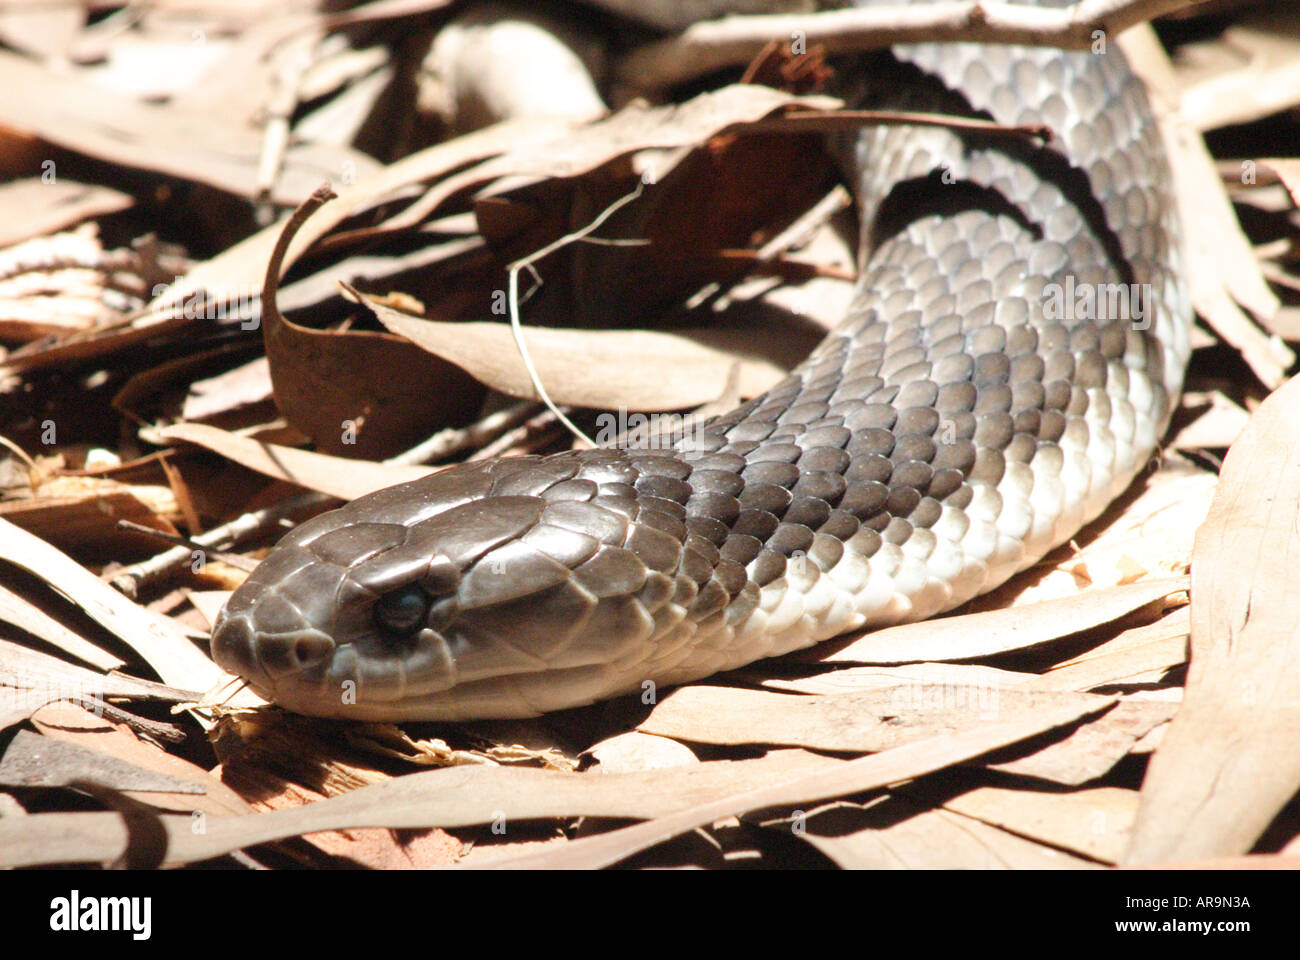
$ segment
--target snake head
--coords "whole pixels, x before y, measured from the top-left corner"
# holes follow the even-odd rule
[[[364,497],[301,525],[282,540],[231,597],[214,626],[211,651],[217,663],[284,708],[310,715],[356,719],[453,719],[532,715],[608,697],[625,678],[639,682],[638,661],[646,656],[650,636],[683,620],[682,601],[699,599],[695,583],[668,575],[678,567],[686,528],[670,517],[659,522],[671,532],[642,526],[616,509],[626,497],[598,495],[622,486],[627,473],[616,461],[585,460],[585,472],[621,478],[606,483],[575,477],[576,464],[560,456],[463,465]]]

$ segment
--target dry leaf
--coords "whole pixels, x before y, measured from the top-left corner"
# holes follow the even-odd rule
[[[169,863],[186,863],[207,859],[244,847],[306,833],[369,826],[416,828],[502,822],[508,832],[510,821],[577,815],[616,817],[651,817],[738,792],[743,794],[775,780],[836,765],[840,762],[798,751],[783,751],[758,760],[701,764],[691,768],[604,775],[565,774],[517,767],[461,766],[407,775],[297,808],[240,817],[208,818],[202,835],[191,832],[189,817],[163,817],[169,836]],[[0,818],[0,867],[108,860],[119,854],[126,835],[115,815],[78,813],[37,815],[21,818],[22,825]],[[1004,742],[997,736],[979,742]]]
[[[0,730],[24,721],[47,704],[64,699],[90,698],[101,701],[110,698],[162,699],[173,702],[182,702],[194,699],[196,694],[117,673],[101,674],[0,638],[0,691],[3,695],[3,702],[0,706]]]
[[[1095,522],[1084,529],[1067,545],[1049,554],[1042,563],[1022,573],[999,588],[970,602],[971,610],[987,610],[1079,595],[1081,590],[1124,585],[1148,579],[1158,579],[1186,575],[1195,532],[1208,511],[1218,478],[1212,473],[1179,460],[1166,460],[1157,472],[1134,485]]]
[[[8,246],[30,238],[44,236],[87,220],[129,208],[134,202],[133,198],[119,191],[100,185],[81,183],[61,177],[51,182],[36,178],[25,178],[0,185],[0,208],[5,214],[5,221],[0,226],[0,247]]]
[[[31,572],[76,601],[89,616],[114,633],[143,657],[165,682],[178,687],[201,690],[209,688],[221,673],[175,624],[135,604],[46,542],[0,518],[0,558]]]
[[[1135,791],[1111,787],[1099,787],[1069,792],[1045,793],[997,787],[979,787],[943,802],[944,808],[975,818],[1026,837],[1106,863],[1116,863],[1122,853],[1137,810],[1138,798]]]
[[[0,584],[0,620],[18,627],[26,632],[87,663],[106,671],[124,666],[124,661],[83,638],[50,616],[30,601]]]
[[[1102,712],[1114,703],[1114,699],[1083,694],[1024,690],[1020,688],[966,688],[920,683],[861,693],[801,696],[699,684],[682,687],[664,697],[638,727],[642,732],[694,742],[720,744],[775,744],[827,751],[880,752],[929,738],[948,736],[1068,708],[1078,709],[1080,715]]]
[[[1294,412],[1300,400],[1300,380],[1292,380],[1263,403],[1225,459],[1215,500],[1197,536],[1193,562],[1190,665],[1184,704],[1152,760],[1142,791],[1143,802],[1126,862],[1131,864],[1200,859],[1248,852],[1275,815],[1300,789],[1300,758],[1292,747],[1300,738],[1300,641],[1295,630],[1300,614],[1292,584],[1300,549],[1295,517],[1300,513],[1300,427]]]
[[[757,683],[766,688],[810,694],[840,694],[899,687],[914,687],[918,685],[931,685],[965,689],[973,692],[986,689],[1018,686],[1036,680],[1039,675],[977,664],[958,664],[939,662],[923,662],[892,665],[834,666],[813,675],[789,679],[767,677],[753,671],[737,671],[733,676]]]
[[[434,472],[434,468],[348,459],[266,443],[239,436],[205,424],[181,423],[158,430],[159,439],[191,442],[215,451],[249,468],[271,477],[284,480],[347,500],[351,500],[382,488],[417,479]]]
[[[396,831],[383,828],[359,828],[316,832],[303,835],[303,840],[330,856],[344,858],[372,869],[429,869],[453,863],[461,853],[461,841],[440,830]],[[264,767],[239,762],[221,765],[221,782],[225,788],[236,788],[241,795],[253,797],[252,806],[261,811],[290,810],[323,800],[324,795],[278,776]]]
[[[1177,704],[1123,700],[1104,714],[1081,724],[1064,737],[1020,758],[988,763],[989,768],[1005,773],[1035,778],[1068,786],[1077,786],[1102,778],[1121,760],[1135,749],[1138,742],[1155,728],[1169,720],[1177,711]]]
[[[595,408],[658,411],[695,406],[715,399],[735,367],[739,367],[737,389],[742,396],[753,396],[773,385],[785,373],[782,367],[760,357],[749,361],[741,359],[754,353],[753,331],[707,329],[669,332],[525,328],[524,339],[542,383],[556,403]],[[386,327],[465,369],[496,390],[522,398],[538,396],[508,326],[496,323],[449,323],[428,321],[395,311],[360,296]]]
[[[786,804],[801,804],[860,792],[928,774],[1078,720],[1084,714],[1076,707],[1041,711],[1033,718],[990,725],[954,735],[923,740],[792,779],[770,778],[767,786],[616,831],[571,842],[557,849],[503,859],[487,865],[496,868],[546,867],[551,868],[594,868],[611,864],[683,832],[724,817]]]
[[[1187,641],[1190,631],[1190,612],[1188,607],[1181,607],[1156,622],[1124,631],[1105,643],[1072,659],[1053,666],[1041,677],[1032,681],[1035,687],[1041,689],[1087,690],[1110,684],[1130,684],[1146,682],[1154,675],[1161,674],[1187,661]]]
[[[251,126],[226,126],[222,131],[222,150],[211,150],[212,116],[194,112],[184,103],[161,105],[144,102],[95,84],[78,75],[44,66],[9,52],[0,52],[0,70],[7,80],[0,88],[0,124],[125,167],[146,170],[207,184],[251,199],[258,194],[258,167],[262,146],[261,132]],[[322,170],[353,169],[364,175],[376,169],[377,163],[361,151],[318,144],[304,144],[289,148],[273,194],[278,203],[299,203],[320,183]]]
[[[617,773],[651,769],[661,769],[692,765],[700,762],[698,757],[685,745],[669,738],[649,735],[638,731],[630,731],[598,742],[584,752],[596,760],[598,773]]]
[[[842,869],[1095,869],[1096,864],[946,810],[919,810],[905,798],[892,795],[867,806],[842,802],[811,811],[798,821],[796,835],[822,852]]]
[[[1274,170],[1286,186],[1294,204],[1300,208],[1300,160],[1292,158],[1267,158],[1258,161]],[[1300,41],[1296,45],[1300,50]]]
[[[1288,4],[1259,4],[1213,39],[1185,46],[1180,52],[1179,78],[1183,84],[1181,114],[1200,130],[1248,123],[1300,104],[1300,19]]]
[[[120,791],[187,793],[202,793],[203,787],[195,783],[147,770],[98,750],[81,745],[61,742],[19,729],[0,758],[0,787],[56,787],[74,785],[77,781],[90,780]]]
[[[56,703],[45,707],[33,715],[33,724],[47,740],[89,747],[162,777],[181,781],[187,785],[184,789],[173,792],[134,793],[127,787],[127,795],[164,810],[180,812],[194,819],[200,816],[228,816],[251,812],[251,807],[210,772],[143,739],[130,728],[70,703]]]

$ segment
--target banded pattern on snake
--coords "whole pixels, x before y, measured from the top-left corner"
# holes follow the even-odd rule
[[[843,73],[843,92],[856,106],[945,112],[1052,128],[1048,144],[928,127],[874,127],[838,144],[859,189],[862,266],[849,316],[797,369],[771,390],[707,424],[693,446],[670,451],[601,449],[461,465],[366,497],[308,521],[286,536],[231,598],[215,626],[212,647],[217,662],[287,709],[313,715],[380,720],[530,716],[658,685],[687,682],[855,630],[916,620],[956,607],[1034,562],[1101,512],[1152,455],[1179,391],[1188,354],[1189,300],[1179,274],[1178,232],[1164,151],[1141,86],[1112,42],[1101,55],[1007,46],[911,45],[858,61]]]

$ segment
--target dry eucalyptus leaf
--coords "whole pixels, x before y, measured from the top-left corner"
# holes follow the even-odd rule
[[[813,675],[789,679],[765,677],[751,671],[732,675],[757,683],[765,688],[809,694],[835,694],[924,685],[940,690],[945,686],[955,688],[960,687],[975,691],[986,688],[1014,687],[1037,679],[1037,674],[1004,669],[977,664],[958,664],[939,662],[926,662],[891,665],[834,666]]]
[[[917,810],[904,798],[889,796],[867,806],[841,802],[810,812],[796,834],[844,869],[1093,869],[1098,865],[967,817],[944,810]]]
[[[1156,622],[1124,631],[1105,643],[1051,668],[1043,675],[1033,681],[1035,687],[1041,689],[1087,690],[1110,684],[1136,683],[1153,674],[1162,673],[1187,662],[1187,642],[1190,631],[1190,609],[1184,606],[1168,614]]]
[[[32,176],[0,185],[0,247],[47,235],[87,220],[127,209],[136,202],[129,195],[102,185],[81,183],[60,177],[51,183]]]
[[[210,185],[252,199],[258,192],[257,174],[262,148],[262,132],[251,126],[227,125],[222,131],[222,150],[210,149],[212,116],[193,112],[183,104],[154,104],[99,86],[73,71],[55,69],[3,51],[0,62],[7,83],[0,85],[0,124],[120,166],[150,171]],[[278,203],[295,203],[308,196],[321,179],[320,171],[346,169],[346,163],[363,175],[375,170],[378,163],[359,150],[298,143],[287,151],[273,194]]]
[[[119,698],[159,699],[175,702],[184,702],[195,698],[195,694],[117,673],[101,674],[0,638],[0,731],[24,721],[47,704],[68,698]]]
[[[337,198],[313,215],[296,236],[284,263],[286,270],[312,246],[346,220],[390,201],[416,183],[446,175],[450,171],[513,148],[522,148],[556,134],[556,122],[531,120],[499,124],[413,153],[352,184],[339,187]],[[183,302],[201,289],[215,297],[237,299],[260,290],[270,255],[283,228],[276,222],[189,271],[158,298],[155,305]]]
[[[919,684],[850,694],[801,696],[699,684],[682,687],[664,697],[638,727],[642,732],[694,742],[720,744],[777,744],[825,751],[878,752],[926,739],[990,726],[1071,706],[1081,713],[1099,713],[1114,703],[1113,699],[1082,694],[1032,691],[1015,688],[970,688]]]
[[[221,454],[238,463],[271,477],[284,480],[346,500],[351,500],[382,488],[417,479],[436,471],[427,467],[349,459],[267,443],[236,435],[206,424],[182,423],[159,429],[159,439],[194,443]]]
[[[181,413],[183,421],[200,420],[229,412],[238,408],[268,401],[273,397],[268,360],[264,357],[260,357],[213,377],[194,381],[189,388]]]
[[[1215,474],[1180,461],[1165,461],[1159,471],[1134,485],[1095,522],[1082,530],[1074,539],[1002,586],[970,602],[970,610],[988,610],[1080,595],[1092,589],[1120,586],[1185,575],[1191,558],[1193,535],[1207,513],[1217,481]]]
[[[0,757],[0,787],[63,787],[81,780],[90,780],[117,790],[141,792],[201,793],[203,788],[198,784],[145,769],[87,746],[63,742],[19,729]]]
[[[421,441],[437,428],[468,423],[480,408],[484,393],[479,385],[460,368],[422,350],[406,340],[383,332],[317,330],[290,322],[264,302],[262,328],[276,406],[291,425],[313,440],[319,450],[371,460],[394,455]]]
[[[1112,787],[1098,787],[1067,792],[1045,792],[997,787],[978,787],[944,802],[943,808],[975,818],[1017,834],[1107,863],[1118,863],[1136,815],[1138,797],[1135,791]]]
[[[1258,161],[1274,170],[1285,184],[1294,204],[1300,208],[1300,159],[1290,158],[1267,158]],[[1300,50],[1300,40],[1297,40],[1296,47]]]
[[[1248,123],[1300,104],[1300,21],[1289,4],[1258,4],[1215,38],[1186,45],[1180,52],[1179,78],[1183,86],[1181,114],[1200,130]]]
[[[55,476],[42,483],[31,498],[0,502],[0,517],[41,539],[62,549],[117,555],[122,549],[151,550],[157,548],[158,540],[136,532],[121,530],[118,521],[129,521],[175,537],[182,517],[174,492],[169,487],[153,484],[125,484],[110,479],[80,476]]]
[[[462,843],[442,830],[410,830],[396,831],[384,828],[352,828],[316,832],[304,835],[302,839],[329,856],[344,858],[371,869],[427,869],[445,866],[454,862],[461,852]],[[323,800],[325,795],[279,776],[265,767],[238,762],[224,765],[220,771],[222,783],[253,799],[251,808],[261,811],[290,810],[301,808]]]
[[[454,749],[443,739],[432,736],[414,737],[397,724],[367,723],[349,729],[346,739],[349,744],[377,754],[403,760],[414,765],[439,767],[466,764],[520,764],[569,772],[576,768],[577,764],[551,745],[531,746],[513,742],[507,737],[500,738],[480,749]]]
[[[87,663],[106,671],[115,669],[125,665],[121,659],[77,634],[50,616],[43,610],[7,587],[0,585],[0,620],[20,628],[30,634]],[[0,664],[4,660],[0,654]]]
[[[451,176],[434,187],[419,201],[386,222],[384,230],[406,229],[420,222],[451,197],[470,188],[485,186],[501,178],[528,177],[574,177],[591,172],[616,160],[647,150],[675,150],[696,147],[736,126],[753,123],[786,108],[814,111],[834,110],[840,101],[826,97],[800,97],[757,85],[737,84],[703,93],[682,104],[651,106],[636,100],[614,114],[596,122],[577,127],[554,123],[551,136],[518,145],[511,150]],[[647,179],[657,182],[665,170],[649,170]]]
[[[1199,409],[1199,415],[1175,434],[1168,445],[1180,450],[1229,447],[1241,432],[1249,418],[1247,411],[1217,390],[1197,395],[1185,392],[1181,401],[1182,408]]]
[[[1300,544],[1295,518],[1300,514],[1300,425],[1294,413],[1300,400],[1300,380],[1294,379],[1265,400],[1226,457],[1211,512],[1198,533],[1193,557],[1190,664],[1184,703],[1151,762],[1142,791],[1143,804],[1126,861],[1131,864],[1200,859],[1248,852],[1279,810],[1293,798],[1300,787],[1300,757],[1292,747],[1300,738],[1300,602],[1292,585]]]
[[[713,400],[738,365],[738,393],[751,397],[773,385],[785,371],[769,361],[739,359],[753,352],[752,331],[703,329],[669,332],[525,328],[523,337],[543,385],[556,403],[595,408],[661,411],[695,406]],[[423,320],[375,303],[373,298],[358,295],[386,327],[461,367],[492,388],[517,397],[534,398],[538,395],[508,325],[493,323],[451,323]]]
[[[692,765],[700,762],[699,758],[685,745],[669,738],[651,735],[637,731],[630,731],[602,740],[584,752],[597,762],[596,770],[601,773],[618,773],[652,769],[661,769]]]
[[[25,569],[44,580],[61,593],[73,598],[86,613],[140,654],[167,684],[190,689],[207,689],[221,672],[191,641],[187,634],[171,621],[140,607],[54,547],[7,521],[0,519],[0,558]]]
[[[91,748],[159,776],[184,782],[184,789],[136,795],[130,787],[122,789],[128,795],[158,808],[192,816],[229,816],[251,812],[252,808],[213,773],[142,738],[133,730],[123,724],[98,715],[76,704],[61,702],[46,706],[33,715],[32,723],[47,740]]]
[[[934,737],[788,779],[772,776],[764,787],[692,807],[678,813],[592,837],[576,840],[561,847],[494,861],[486,866],[494,868],[594,868],[609,865],[686,831],[723,818],[770,807],[808,803],[861,792],[910,779],[952,766],[1078,720],[1088,711],[1072,706],[1039,711],[1031,718],[996,723],[948,736]],[[0,822],[0,841],[3,837],[3,826]]]
[[[205,591],[195,590],[187,591],[187,597],[209,626],[215,623],[216,617],[228,599],[232,591],[226,589]]]
[[[519,767],[460,766],[407,775],[297,808],[239,817],[208,818],[202,835],[191,832],[190,818],[164,817],[169,837],[169,863],[178,864],[207,859],[244,847],[306,833],[371,826],[414,828],[463,826],[498,821],[508,830],[510,821],[581,815],[612,817],[651,817],[737,793],[746,795],[768,783],[840,764],[834,760],[797,751],[782,751],[757,760],[707,763],[688,768],[605,775],[566,774]],[[126,837],[116,816],[95,814],[46,814],[23,818],[21,825],[0,818],[0,867],[93,861],[114,858]],[[980,745],[1002,739],[981,737]]]
[[[1102,777],[1134,749],[1141,739],[1176,713],[1178,704],[1123,700],[1112,709],[1083,723],[1064,737],[1022,757],[987,764],[989,768],[1005,773],[1035,778],[1069,786],[1078,786]]]
[[[7,341],[36,341],[46,337],[65,337],[93,327],[116,315],[107,302],[116,254],[104,251],[95,223],[87,223],[71,231],[35,237],[0,251],[0,337]],[[128,301],[119,295],[118,303],[124,306]]]

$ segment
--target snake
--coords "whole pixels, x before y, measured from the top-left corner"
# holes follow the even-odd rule
[[[1087,51],[963,43],[915,43],[855,57],[836,80],[846,102],[869,108],[936,112],[1051,131],[1041,139],[905,122],[829,136],[857,191],[860,230],[858,278],[845,316],[808,357],[772,388],[657,449],[649,443],[467,462],[362,497],[306,521],[286,535],[232,594],[214,624],[210,650],[218,665],[282,708],[311,716],[376,721],[524,718],[634,693],[649,703],[658,691],[846,635],[950,612],[1038,561],[1106,509],[1152,458],[1183,384],[1191,318],[1170,169],[1145,90],[1113,41]]]

